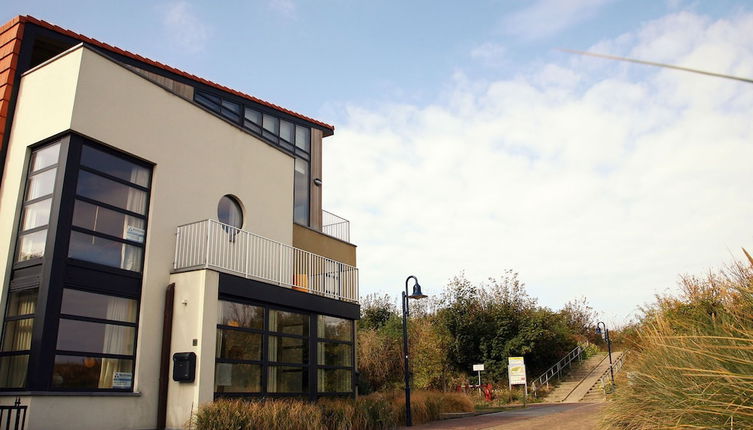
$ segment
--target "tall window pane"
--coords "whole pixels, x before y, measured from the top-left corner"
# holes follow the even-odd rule
[[[296,135],[295,136],[295,144],[297,148],[302,150],[306,152],[310,152],[310,130],[309,128],[296,125],[295,130]]]
[[[351,320],[345,319],[322,315],[319,315],[317,329],[319,338],[352,342],[353,337],[353,321]]]
[[[86,171],[80,171],[77,186],[77,194],[104,203],[140,214],[145,214],[147,193],[141,190],[132,187],[100,176]]]
[[[348,344],[322,342],[318,342],[318,352],[317,365],[330,366],[347,367],[352,366],[352,345]]]
[[[281,337],[277,336],[269,336],[269,355],[268,359],[275,362],[292,363],[299,363],[304,364],[308,362],[308,340],[304,338]]]
[[[22,231],[23,231],[47,225],[49,220],[52,199],[45,199],[28,205],[24,207],[22,218]]]
[[[20,262],[43,257],[44,255],[47,229],[25,234],[19,238],[18,253],[17,261]]]
[[[306,368],[302,367],[270,366],[268,372],[268,384],[267,391],[271,393],[302,393],[308,391],[308,381]]]
[[[218,318],[218,324],[234,327],[257,329],[262,330],[264,322],[264,308],[257,306],[250,305],[226,301],[219,301]]]
[[[68,257],[74,258],[90,262],[137,272],[141,272],[142,253],[142,249],[138,247],[124,243],[114,241],[91,235],[73,231],[71,234]]]
[[[217,358],[236,360],[261,360],[262,342],[262,335],[258,333],[250,333],[236,330],[226,329],[217,329]]]
[[[305,314],[276,310],[270,310],[269,330],[275,332],[286,334],[302,336],[308,336],[308,328],[309,316]]]
[[[4,324],[3,333],[2,351],[18,351],[29,350],[31,347],[31,340],[34,318],[26,318],[28,319],[12,320],[8,321]]]
[[[30,177],[27,184],[26,201],[33,200],[37,198],[52,194],[54,189],[55,180],[57,169],[50,169]]]
[[[63,296],[61,310],[62,314],[81,316],[93,318],[135,323],[137,316],[137,304],[136,300],[102,294],[99,294],[66,288],[63,292]]]
[[[0,387],[5,388],[22,388],[25,386],[28,364],[28,354],[24,354],[22,355],[13,355],[0,357]]]
[[[296,158],[295,163],[294,190],[294,222],[304,225],[308,225],[309,219],[309,191],[308,170],[309,166],[307,162]]]
[[[252,393],[261,391],[261,366],[257,364],[225,363],[216,363],[215,374],[215,392],[220,393]]]
[[[148,186],[151,171],[147,168],[111,154],[88,146],[82,146],[81,165],[89,167],[127,181],[144,187]]]
[[[280,137],[288,142],[293,142],[294,129],[294,125],[292,123],[282,120],[280,122]]]
[[[81,201],[76,201],[74,208],[73,225],[93,231],[104,233],[109,235],[136,242],[143,243],[145,231],[145,220],[96,205]]]
[[[132,379],[133,361],[129,359],[124,359],[61,355],[55,357],[52,381],[53,386],[59,388],[104,389],[132,389]]]
[[[86,321],[72,320],[61,318],[59,324],[57,346],[58,350],[108,354],[131,355],[134,349],[135,327],[99,323]]]
[[[30,172],[35,172],[58,163],[60,146],[59,142],[54,144],[49,145],[41,149],[35,150],[32,155]]]
[[[32,315],[35,313],[38,289],[34,288],[28,290],[14,291],[9,294],[8,308],[7,310],[6,317],[12,317],[26,315]]]

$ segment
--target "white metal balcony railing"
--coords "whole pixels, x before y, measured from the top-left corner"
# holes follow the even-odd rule
[[[322,209],[322,233],[336,238],[350,243],[350,225],[349,221],[332,213]]]
[[[176,272],[206,268],[252,279],[260,280],[268,283],[350,302],[358,303],[358,268],[303,250],[212,220],[204,220],[178,227],[177,232],[174,268]]]

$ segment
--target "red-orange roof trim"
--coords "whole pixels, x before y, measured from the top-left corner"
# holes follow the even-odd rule
[[[0,32],[19,22],[28,22],[101,48],[114,53],[125,56],[206,85],[235,95],[309,122],[320,126],[329,130],[334,131],[335,127],[331,125],[255,97],[208,80],[159,62],[144,57],[86,36],[63,28],[31,16],[26,15],[24,16],[17,16],[7,23],[0,27]]]

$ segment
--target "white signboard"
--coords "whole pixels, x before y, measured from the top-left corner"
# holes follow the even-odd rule
[[[126,232],[126,239],[141,243],[143,243],[144,239],[144,229],[128,225]]]
[[[526,385],[526,374],[524,361],[524,357],[508,357],[508,376],[510,385]]]
[[[132,372],[117,372],[117,371],[113,373],[112,388],[131,388],[132,382]]]
[[[473,367],[473,371],[484,371],[484,364],[474,364]]]

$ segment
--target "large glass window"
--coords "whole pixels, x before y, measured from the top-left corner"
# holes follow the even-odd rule
[[[218,305],[217,338],[215,373],[215,393],[261,393],[262,358],[265,309],[259,306],[220,300]]]
[[[261,111],[255,108],[212,94],[201,91],[195,91],[195,101],[204,107],[232,122],[237,124],[268,141],[281,147],[301,158],[310,160],[310,128],[305,126],[296,124],[280,115]]]
[[[295,160],[294,187],[294,222],[304,225],[309,225],[309,163],[304,160],[298,159]]]
[[[354,339],[353,335],[354,325],[352,320],[323,315],[319,315],[317,319],[317,335],[318,339],[317,346],[317,390],[321,393],[347,393],[352,392],[352,376],[354,369],[354,362],[353,358],[354,350]]]
[[[119,155],[84,145],[81,154],[81,168],[78,175],[76,190],[77,197],[74,203],[73,229],[71,233],[68,254],[70,258],[141,273],[146,229],[146,214],[148,202],[151,171],[148,167]]]
[[[28,360],[31,347],[32,332],[38,292],[37,288],[16,291],[12,291],[9,294],[3,331],[2,344],[0,350],[0,388],[21,388],[25,386],[26,382]]]
[[[52,383],[52,387],[67,389],[105,389],[128,390],[132,389],[135,352],[137,305],[136,300],[127,298],[66,288],[63,293],[57,340]]]
[[[32,152],[20,225],[18,240],[16,262],[23,262],[44,257],[47,234],[47,227],[50,217],[52,201],[60,149],[60,142],[55,142]]]
[[[219,396],[260,396],[280,394],[306,395],[310,389],[324,395],[353,393],[354,353],[354,324],[352,320],[317,314],[315,320],[307,313],[275,308],[271,306],[249,304],[220,300],[218,310],[217,341],[215,377],[215,393]],[[311,387],[309,379],[313,371],[315,376],[316,387]],[[317,339],[310,339],[310,334],[315,334]]]

